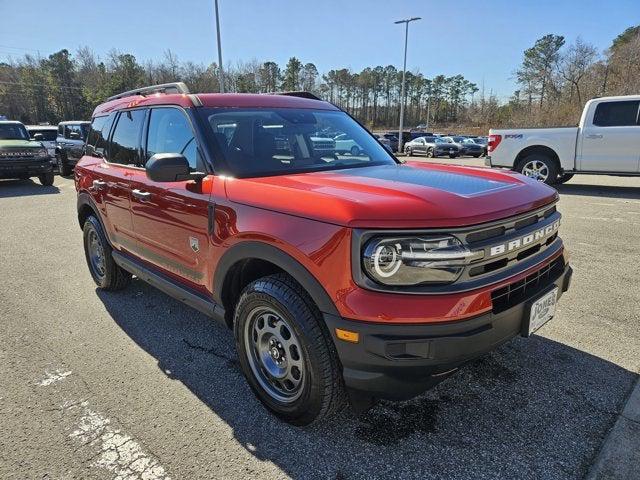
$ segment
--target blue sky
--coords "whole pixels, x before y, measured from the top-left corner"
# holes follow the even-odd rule
[[[418,15],[424,19],[410,25],[408,69],[418,69],[427,76],[462,74],[471,81],[506,98],[514,89],[513,72],[522,60],[522,52],[545,33],[563,34],[569,43],[579,36],[602,51],[608,47],[615,36],[629,26],[640,24],[640,0],[513,0],[457,1],[417,0],[320,0],[220,0],[223,55],[225,64],[256,59],[260,61],[273,60],[282,65],[292,56],[315,63],[320,71],[346,67],[356,70],[369,66],[392,64],[401,68],[404,28],[393,24],[393,20]],[[88,46],[101,56],[112,48],[132,53],[140,60],[160,58],[168,47],[182,60],[207,63],[217,60],[213,0],[80,0],[0,0],[0,58],[28,53],[46,55],[63,48],[73,51],[80,46]]]

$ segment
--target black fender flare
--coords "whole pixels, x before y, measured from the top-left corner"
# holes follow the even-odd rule
[[[226,277],[231,268],[239,261],[251,258],[267,261],[282,269],[294,278],[306,291],[311,297],[321,312],[339,316],[334,303],[322,285],[300,262],[284,251],[269,244],[257,241],[243,241],[233,246],[223,254],[216,267],[214,275],[214,281],[213,296],[216,303],[222,304],[222,291]]]
[[[101,225],[108,239],[108,234],[101,216],[100,211],[90,194],[86,192],[79,192],[77,199],[77,210],[78,220],[81,230],[84,226],[79,213],[84,209],[82,208],[86,206],[92,209]]]

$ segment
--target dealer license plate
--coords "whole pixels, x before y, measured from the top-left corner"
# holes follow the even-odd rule
[[[554,316],[556,307],[558,289],[557,287],[552,290],[531,304],[529,319],[528,335],[530,335],[540,328]]]

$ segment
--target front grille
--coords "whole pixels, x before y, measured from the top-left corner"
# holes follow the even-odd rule
[[[559,278],[563,271],[565,266],[563,257],[560,256],[537,271],[522,279],[495,290],[491,294],[493,307],[491,311],[495,314],[503,312],[514,306],[519,304],[535,295],[535,294],[543,291]]]

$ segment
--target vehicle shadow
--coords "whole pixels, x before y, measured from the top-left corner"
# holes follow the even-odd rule
[[[595,196],[615,198],[632,199],[640,199],[640,187],[600,185],[593,185],[574,183],[569,183],[554,186],[561,195]]]
[[[50,186],[43,186],[38,183],[30,179],[25,180],[0,180],[0,198],[18,197],[40,195],[47,195],[60,193],[60,189],[54,185]]]
[[[235,352],[232,333],[205,316],[177,302],[135,278],[132,285],[126,292],[112,293],[97,290],[97,294],[112,317],[128,336],[157,360],[159,368],[170,378],[182,382],[194,395],[232,428],[236,440],[258,459],[274,463],[292,478],[583,478],[637,376],[612,363],[540,336],[527,339],[517,338],[490,354],[468,365],[457,374],[420,397],[404,403],[383,402],[359,418],[349,409],[317,426],[298,428],[285,424],[268,414],[252,394],[241,373]]]

